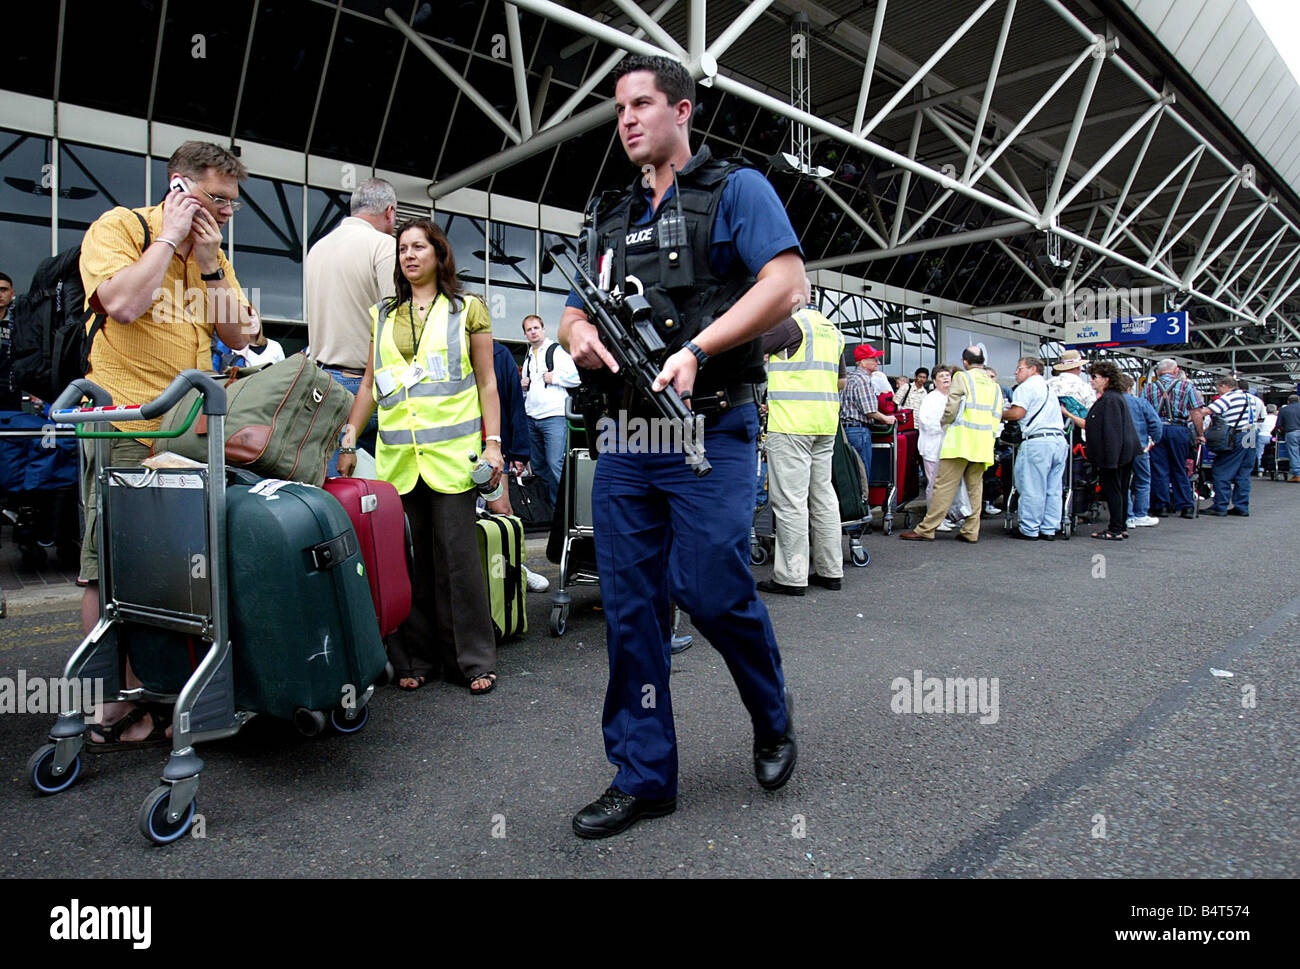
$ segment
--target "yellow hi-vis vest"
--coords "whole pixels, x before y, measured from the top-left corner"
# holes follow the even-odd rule
[[[994,443],[997,425],[1001,419],[1003,396],[1000,388],[982,368],[954,373],[953,381],[963,380],[967,388],[957,418],[946,428],[940,453],[940,459],[963,459],[975,463],[992,464],[994,460]]]
[[[784,359],[773,357],[768,363],[768,431],[773,432],[806,435],[833,435],[837,431],[840,406],[838,371],[844,347],[844,336],[816,310],[805,308],[792,314],[802,333],[801,345],[794,355]]]
[[[385,300],[371,308],[375,353],[374,396],[378,403],[377,476],[405,495],[421,477],[432,491],[449,494],[463,493],[472,487],[469,455],[481,451],[482,416],[465,325],[467,301],[453,314],[446,296],[439,295],[427,318],[413,362],[423,368],[423,377],[412,383],[412,361],[403,356],[393,339],[393,309]]]

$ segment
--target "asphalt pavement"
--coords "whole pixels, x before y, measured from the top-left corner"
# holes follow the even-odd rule
[[[0,714],[0,875],[37,877],[326,876],[1155,877],[1294,877],[1300,873],[1300,786],[1294,753],[1300,744],[1300,591],[1293,554],[1300,517],[1300,486],[1264,481],[1254,484],[1251,518],[1166,520],[1123,541],[1015,542],[989,517],[976,546],[945,536],[925,545],[868,535],[869,568],[847,567],[843,591],[810,590],[806,598],[767,597],[797,709],[800,764],[786,789],[766,794],[753,781],[748,720],[720,657],[701,640],[673,660],[672,695],[681,758],[679,810],[603,842],[580,842],[568,827],[573,813],[605,788],[613,774],[603,755],[599,721],[606,673],[603,617],[596,588],[576,588],[567,634],[548,636],[549,594],[529,597],[529,635],[500,649],[498,688],[485,698],[437,681],[411,694],[380,688],[363,731],[304,740],[282,723],[259,717],[235,738],[202,746],[206,765],[197,799],[204,835],[154,849],[135,828],[137,807],[158,781],[165,750],[85,756],[82,777],[64,794],[42,798],[31,791],[24,764],[45,738],[52,716]],[[74,590],[50,611],[18,611],[0,622],[0,676],[55,676],[78,638]],[[961,712],[925,680],[972,677],[984,711]]]

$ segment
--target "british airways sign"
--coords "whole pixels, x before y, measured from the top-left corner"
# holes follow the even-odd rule
[[[1070,322],[1065,325],[1066,334],[1063,344],[1069,348],[1084,346],[1096,347],[1100,346],[1163,345],[1182,344],[1188,342],[1188,315],[1186,311],[1101,320]]]

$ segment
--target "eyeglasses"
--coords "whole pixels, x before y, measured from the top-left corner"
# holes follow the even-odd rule
[[[239,211],[242,207],[244,203],[240,200],[234,200],[212,195],[197,185],[192,185],[193,190],[197,191],[203,194],[218,208],[222,208],[229,207],[233,213]]]

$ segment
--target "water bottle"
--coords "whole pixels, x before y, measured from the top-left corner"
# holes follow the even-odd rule
[[[470,451],[469,460],[473,465],[470,473],[471,479],[486,501],[494,501],[500,498],[504,492],[506,478],[504,472],[501,476],[496,487],[492,489],[489,484],[494,468],[484,459],[480,459],[478,454]]]

